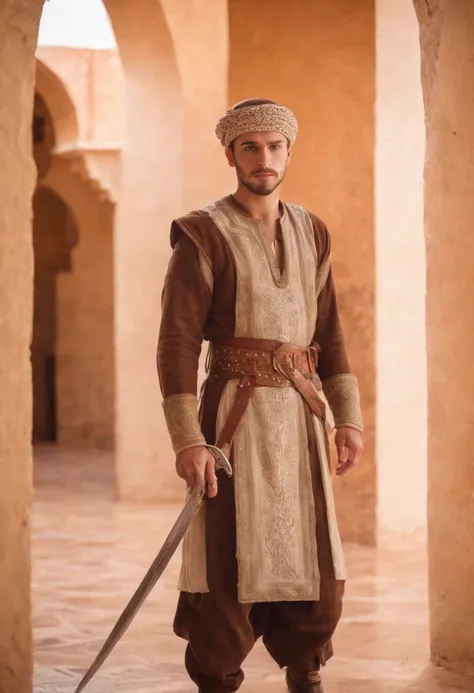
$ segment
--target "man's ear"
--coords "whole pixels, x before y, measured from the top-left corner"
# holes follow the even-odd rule
[[[226,147],[225,152],[226,157],[229,165],[230,166],[234,168],[235,167],[235,163],[233,150],[229,147]]]
[[[292,156],[293,150],[293,149],[291,145],[288,145],[288,162],[289,164]]]

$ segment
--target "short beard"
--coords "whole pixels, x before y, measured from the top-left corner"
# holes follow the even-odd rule
[[[276,178],[275,185],[269,188],[267,187],[261,187],[261,184],[255,183],[255,184],[249,181],[244,179],[241,173],[241,169],[237,166],[236,167],[237,177],[239,181],[248,191],[257,196],[268,196],[272,194],[282,183],[284,178],[284,173],[280,178]]]

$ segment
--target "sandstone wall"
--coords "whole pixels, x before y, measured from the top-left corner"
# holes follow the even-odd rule
[[[3,194],[0,209],[0,328],[2,351],[0,370],[0,460],[2,472],[0,487],[0,594],[2,598],[2,612],[0,622],[0,690],[10,693],[25,693],[32,688],[32,651],[30,605],[30,526],[31,476],[32,390],[30,355],[33,311],[33,252],[31,238],[31,199],[34,191],[36,172],[32,156],[31,132],[34,88],[34,54],[42,2],[38,0],[0,3],[0,148],[2,152],[2,165],[0,169],[0,188]]]
[[[54,75],[66,92],[74,111],[74,116],[77,120],[77,144],[84,146],[98,145],[102,146],[119,145],[123,135],[123,74],[118,52],[111,50],[96,50],[61,47],[52,47],[40,46],[37,51],[37,57]],[[60,89],[53,83],[45,98],[50,102],[57,129],[61,135],[62,121],[72,117],[60,101]],[[69,138],[59,136],[58,149],[62,150],[71,143]]]
[[[60,198],[47,188],[39,187],[35,194],[33,202],[33,241],[35,261],[34,286],[34,308],[32,345],[33,389],[33,441],[55,440],[57,432],[57,416],[56,385],[55,380],[58,314],[57,307],[57,274],[71,270],[70,252],[75,240],[74,235],[74,223],[66,206]]]
[[[207,203],[222,192],[219,184],[222,167],[221,153],[213,134],[216,119],[225,104],[225,59],[227,14],[224,0],[206,2],[206,13],[199,2],[161,4],[144,0],[131,5],[115,0],[106,0],[105,4],[112,21],[124,70],[126,95],[124,144],[122,153],[123,187],[117,214],[114,249],[115,275],[116,411],[116,457],[119,494],[123,498],[146,499],[182,499],[184,488],[175,471],[174,460],[163,416],[155,363],[160,313],[160,300],[164,277],[170,256],[169,231],[172,219],[193,207]],[[208,48],[211,34],[213,38],[213,51]]]
[[[114,341],[113,248],[114,208],[108,201],[101,201],[73,171],[68,161],[56,159],[44,180],[67,204],[74,213],[78,241],[71,254],[71,271],[61,273],[56,277],[57,299],[57,313],[56,370],[58,443],[70,446],[109,449],[113,448],[115,417]]]
[[[415,2],[420,22],[422,54],[422,70],[427,130],[425,172],[425,226],[427,266],[428,452],[428,528],[431,648],[433,662],[460,673],[474,675],[474,548],[473,533],[474,509],[474,467],[472,463],[472,433],[474,426],[472,395],[474,389],[472,281],[474,274],[473,198],[474,182],[474,92],[470,87],[474,82],[473,39],[474,33],[474,6],[471,0]]]
[[[323,218],[332,234],[333,248],[333,263],[348,348],[353,368],[359,378],[366,425],[364,461],[360,468],[335,484],[343,534],[346,539],[371,543],[375,541],[376,483],[375,456],[374,213],[374,179],[375,23],[374,2],[370,0],[354,3],[350,1],[262,0],[257,4],[250,0],[229,0],[230,49],[229,104],[248,97],[261,96],[284,103],[294,110],[300,122],[300,133],[284,192],[286,200],[304,205]]]
[[[377,448],[378,539],[391,546],[395,542],[417,539],[426,542],[427,436],[425,296],[425,245],[423,229],[423,167],[425,143],[425,132],[420,72],[420,51],[416,16],[411,0],[377,0],[376,133],[375,161],[376,169],[375,203],[376,225]]]

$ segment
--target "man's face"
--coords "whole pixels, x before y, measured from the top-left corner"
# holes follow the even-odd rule
[[[235,168],[239,182],[255,195],[266,196],[272,193],[282,182],[285,176],[291,153],[288,142],[284,136],[277,132],[255,132],[240,136],[234,141],[232,149],[228,148],[226,153],[229,164]]]

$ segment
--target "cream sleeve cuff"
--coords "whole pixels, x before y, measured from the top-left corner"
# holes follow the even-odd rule
[[[165,399],[162,404],[165,418],[174,451],[176,455],[185,450],[195,446],[207,445],[199,423],[197,398],[194,394],[181,394],[173,395]]]
[[[323,381],[322,384],[324,393],[334,418],[335,428],[347,427],[356,429],[363,433],[364,429],[357,378],[351,374],[338,374]]]

